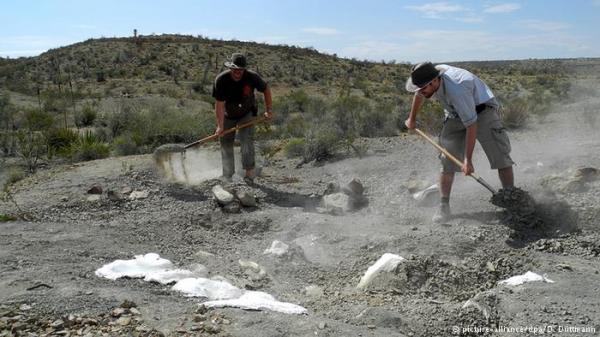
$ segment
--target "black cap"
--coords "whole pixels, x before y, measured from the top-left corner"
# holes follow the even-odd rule
[[[414,92],[424,87],[432,81],[443,73],[445,69],[441,69],[435,66],[430,62],[424,62],[413,66],[411,74],[406,83],[406,90],[410,92]]]
[[[229,68],[240,69],[245,69],[247,66],[247,62],[246,58],[243,54],[239,53],[233,53],[230,59],[224,63],[225,66]]]

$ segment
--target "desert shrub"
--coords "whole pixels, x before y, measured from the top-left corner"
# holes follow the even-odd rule
[[[7,175],[6,184],[10,185],[17,182],[25,178],[27,174],[26,173],[21,167],[17,166],[9,166],[7,169],[6,177]]]
[[[361,112],[358,127],[360,136],[365,137],[380,137],[396,135],[397,123],[395,119],[394,109],[393,105],[379,104],[373,109],[366,109]]]
[[[303,138],[290,138],[284,147],[284,152],[287,158],[294,158],[303,156],[305,148],[305,139]]]
[[[72,130],[68,128],[55,128],[49,130],[47,134],[47,141],[50,154],[51,153],[55,153],[59,155],[63,155],[67,154],[72,144],[78,141],[79,137],[77,132]]]
[[[44,133],[28,130],[19,130],[16,132],[17,144],[17,153],[24,161],[27,168],[31,173],[35,172],[41,160],[45,157],[48,152],[47,142],[43,134]]]
[[[301,114],[293,114],[288,117],[286,122],[283,126],[282,131],[282,135],[284,138],[295,137],[303,137],[305,133],[306,128],[308,127],[307,123],[304,118]]]
[[[443,108],[439,103],[430,101],[426,101],[421,110],[418,116],[419,125],[416,127],[421,128],[433,134],[437,134],[441,131],[444,119],[444,112]]]
[[[94,121],[95,121],[97,116],[97,112],[91,105],[87,104],[86,104],[81,111],[77,111],[75,114],[75,123],[77,127],[87,127],[93,125]]]
[[[504,126],[510,129],[520,128],[525,126],[529,117],[529,106],[527,102],[522,98],[517,98],[509,101],[504,104],[501,110],[501,114]]]
[[[112,147],[115,154],[119,156],[132,155],[139,153],[139,145],[134,141],[134,137],[130,134],[124,134],[115,138],[112,143]]]
[[[85,161],[105,158],[109,156],[110,152],[110,146],[98,139],[94,133],[90,131],[86,131],[83,135],[80,135],[78,141],[71,145],[70,150],[71,158],[75,161]]]
[[[32,131],[44,131],[50,128],[54,123],[54,119],[50,113],[42,110],[36,109],[32,109],[25,111],[23,125],[23,127]]]
[[[340,140],[341,138],[337,128],[336,128],[330,123],[323,123],[315,126],[315,128],[308,130],[305,136],[305,143],[303,156],[304,162],[310,162],[314,160],[321,161],[332,158],[335,154],[340,144]]]

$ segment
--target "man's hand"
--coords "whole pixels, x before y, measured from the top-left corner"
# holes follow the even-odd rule
[[[219,135],[219,136],[223,134],[224,130],[224,127],[218,125],[215,131],[215,135]]]
[[[273,113],[270,111],[265,111],[264,116],[265,118],[269,120],[273,117]]]
[[[472,161],[465,159],[461,168],[461,170],[464,174],[466,177],[474,172],[474,169]]]
[[[412,129],[411,130],[416,128],[416,121],[414,119],[409,118],[405,121],[405,125],[408,129]]]

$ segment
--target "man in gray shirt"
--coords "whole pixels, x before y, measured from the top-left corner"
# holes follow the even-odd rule
[[[425,99],[433,98],[438,100],[444,108],[445,114],[444,124],[440,136],[440,144],[456,157],[464,160],[460,168],[444,156],[440,156],[442,163],[442,169],[440,177],[440,188],[441,202],[439,208],[432,220],[438,223],[448,220],[450,213],[449,199],[455,173],[462,171],[466,176],[474,172],[472,157],[476,139],[479,141],[490,163],[492,169],[497,169],[503,188],[514,187],[513,162],[510,156],[510,142],[498,113],[499,104],[488,86],[478,77],[466,70],[448,65],[439,65],[435,66],[428,61],[414,66],[406,84],[406,89],[414,94],[410,114],[404,125],[413,130],[416,126],[416,117],[422,106]]]

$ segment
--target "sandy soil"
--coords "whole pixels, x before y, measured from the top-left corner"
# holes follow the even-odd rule
[[[351,158],[316,166],[308,164],[296,169],[297,161],[277,158],[265,164],[263,174],[252,187],[237,180],[228,187],[252,191],[259,199],[259,207],[232,214],[224,212],[211,196],[210,188],[219,182],[213,179],[196,186],[166,183],[156,169],[150,155],[106,159],[44,170],[14,185],[11,190],[17,204],[31,216],[31,221],[0,222],[0,336],[32,331],[68,335],[209,335],[232,336],[530,336],[534,333],[516,333],[509,329],[544,328],[547,336],[594,335],[600,333],[600,252],[598,218],[600,211],[600,180],[586,182],[584,191],[559,193],[552,199],[566,202],[579,218],[576,229],[556,233],[563,223],[533,237],[513,235],[520,230],[504,211],[489,203],[490,193],[469,178],[457,177],[451,203],[455,217],[445,225],[431,223],[434,208],[417,207],[406,188],[409,181],[419,179],[434,183],[438,166],[434,149],[415,135],[367,140],[370,151],[365,158]],[[202,300],[186,298],[164,286],[135,279],[105,280],[94,275],[95,270],[107,263],[154,251],[182,268],[199,263],[207,267],[211,276],[221,275],[240,288],[264,290],[281,300],[305,306],[309,315],[291,315],[226,308],[206,311],[198,305]],[[523,131],[511,133],[518,185],[541,199],[541,177],[581,167],[600,168],[600,138],[594,128],[576,118],[577,102]],[[317,213],[310,205],[323,194],[329,182],[348,183],[353,177],[362,180],[370,205],[355,212],[339,216]],[[392,272],[378,277],[365,292],[355,289],[363,273],[384,253],[394,253],[408,259]],[[530,271],[546,275],[556,283],[535,282],[515,287],[498,286],[497,281]],[[269,277],[259,281],[250,279],[239,266],[238,259],[251,259],[265,268]],[[276,239],[292,245],[298,253],[281,259],[262,253]],[[106,191],[120,191],[124,188],[150,192],[147,198],[135,200],[110,200]],[[496,187],[499,183],[477,148],[476,168],[481,176]],[[100,200],[89,201],[87,191],[95,183],[104,188]],[[114,308],[133,301],[135,312],[114,313]],[[562,333],[566,327],[595,329],[596,333]],[[17,211],[11,202],[0,203],[0,214]],[[467,300],[474,299],[480,306],[463,308]],[[306,291],[307,286],[316,286],[322,291]],[[89,325],[81,317],[97,320]],[[136,319],[116,322],[129,315]],[[50,327],[59,318],[64,323]]]

